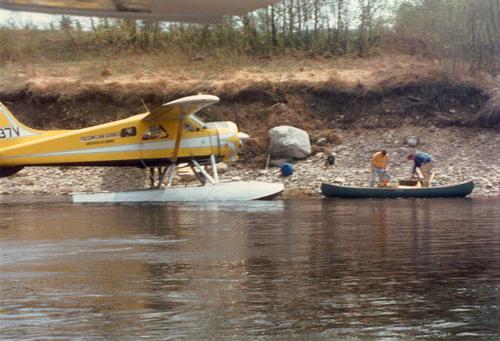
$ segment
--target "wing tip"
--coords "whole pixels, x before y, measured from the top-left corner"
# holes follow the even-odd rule
[[[169,102],[162,105],[163,106],[174,104],[194,103],[198,103],[202,102],[203,103],[212,104],[216,103],[220,101],[219,97],[218,97],[214,95],[201,94],[197,94],[199,95],[195,95],[183,97]]]
[[[179,117],[184,117],[193,114],[202,109],[206,107],[215,103],[219,102],[219,97],[212,95],[194,95],[177,99],[164,104],[154,109],[147,115],[142,119],[147,121],[156,119],[161,116],[165,115],[169,112],[177,110],[177,113],[171,113],[176,117],[173,119],[179,119]]]

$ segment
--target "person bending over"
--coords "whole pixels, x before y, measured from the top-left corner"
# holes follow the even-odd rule
[[[435,162],[431,155],[423,152],[418,151],[413,153],[408,156],[408,160],[413,160],[413,165],[411,177],[415,177],[416,176],[422,180],[422,185],[425,187],[430,187],[434,172],[433,169]]]

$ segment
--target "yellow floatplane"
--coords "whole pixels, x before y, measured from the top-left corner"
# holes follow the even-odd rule
[[[236,160],[242,138],[247,134],[239,133],[236,124],[230,121],[205,123],[194,114],[201,109],[219,101],[218,97],[209,95],[197,95],[174,100],[147,112],[124,119],[87,128],[74,130],[59,130],[43,131],[30,128],[20,123],[6,107],[0,103],[0,177],[10,176],[29,166],[124,166],[157,169],[152,180],[152,188],[134,191],[107,193],[76,193],[72,195],[73,202],[113,202],[249,200],[271,197],[283,191],[283,185],[257,182],[219,182],[216,163],[223,160],[227,161]],[[171,186],[179,163],[188,163],[198,175],[201,183],[208,186],[182,187]],[[211,165],[212,175],[204,169],[207,164]]]

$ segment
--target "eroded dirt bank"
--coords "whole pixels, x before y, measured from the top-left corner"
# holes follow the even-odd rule
[[[200,93],[208,93],[220,96],[221,102],[204,110],[201,115],[206,121],[229,120],[236,122],[241,130],[251,135],[252,139],[243,152],[241,161],[230,165],[225,177],[232,179],[257,179],[263,181],[283,181],[286,187],[285,196],[318,195],[320,182],[335,182],[350,185],[367,185],[370,175],[368,170],[371,154],[379,148],[387,148],[392,158],[392,173],[400,179],[408,177],[411,165],[405,158],[410,149],[404,144],[407,137],[416,137],[420,140],[418,148],[434,155],[438,161],[437,184],[447,184],[472,179],[476,181],[475,196],[499,196],[500,165],[498,125],[485,125],[482,121],[475,119],[490,98],[482,89],[466,83],[458,84],[430,77],[424,79],[407,74],[401,78],[390,77],[368,87],[362,84],[342,84],[333,80],[310,82],[303,80],[289,80],[281,82],[257,81],[241,85],[234,81],[218,82],[190,82],[170,84],[162,81],[136,83],[118,82],[83,82],[76,80],[41,80],[30,82],[14,91],[0,92],[0,100],[8,106],[23,123],[38,129],[59,129],[78,128],[126,117],[144,111],[141,99],[151,107],[179,97]],[[35,168],[24,170],[12,178],[0,179],[0,192],[5,193],[44,193],[63,194],[74,191],[120,190],[143,186],[147,181],[145,171],[136,169],[68,168]],[[304,129],[310,134],[314,155],[306,160],[296,162],[294,176],[282,179],[272,167],[264,172],[267,144],[267,129],[284,124]],[[328,153],[337,153],[337,163],[329,168],[324,164]],[[326,139],[326,145],[315,145],[322,138]]]
[[[243,87],[228,82],[218,87],[203,83],[197,86],[163,87],[157,84],[149,84],[89,83],[54,81],[51,86],[41,83],[30,83],[15,91],[0,93],[0,98],[20,120],[32,127],[42,129],[59,129],[78,128],[122,118],[145,111],[143,101],[151,108],[174,99],[199,93],[205,93],[220,96],[221,102],[204,110],[200,115],[208,121],[217,120],[231,120],[237,122],[241,129],[252,132],[254,137],[262,138],[271,126],[290,123],[313,134],[325,129],[380,128],[395,128],[407,125],[427,126],[432,125],[441,127],[456,126],[499,128],[496,124],[486,125],[475,119],[490,98],[482,89],[466,84],[458,85],[437,80],[423,80],[385,86],[381,85],[374,89],[356,88],[346,88],[338,84],[329,82],[312,83],[300,81],[291,81],[279,83],[265,82],[256,82]]]

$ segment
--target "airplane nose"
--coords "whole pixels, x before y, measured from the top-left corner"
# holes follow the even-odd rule
[[[238,131],[237,125],[233,122],[226,121],[228,122],[218,122],[218,127],[225,128],[217,132],[219,135],[219,143],[224,143],[226,147],[229,147],[231,151],[229,158],[231,160],[238,160],[238,153],[243,141],[249,138],[249,135]]]
[[[239,139],[241,145],[242,143],[243,145],[243,142],[249,138],[251,137],[247,134],[243,132],[238,132],[238,135],[237,135]]]

